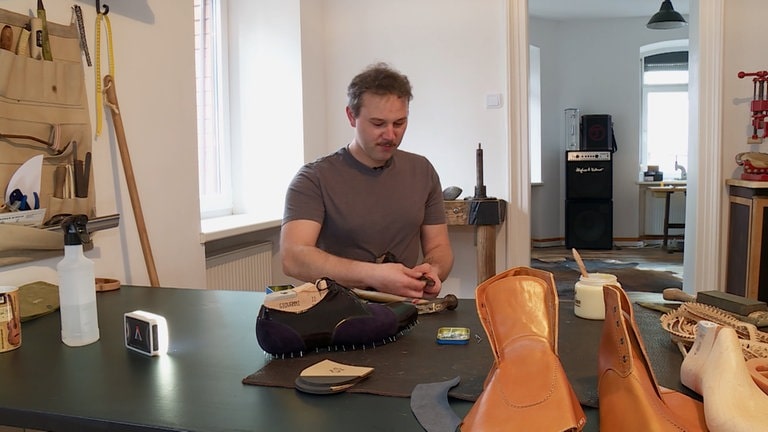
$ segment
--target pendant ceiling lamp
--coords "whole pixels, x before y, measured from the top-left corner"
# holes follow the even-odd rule
[[[670,0],[664,0],[662,3],[659,11],[651,17],[646,26],[648,29],[673,29],[683,27],[688,24],[680,13],[674,10],[673,6]]]

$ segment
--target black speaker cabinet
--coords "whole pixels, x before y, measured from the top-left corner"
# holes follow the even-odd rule
[[[566,248],[589,249],[613,249],[613,204],[612,200],[566,200],[565,219],[566,219],[565,242]]]
[[[581,131],[580,150],[589,151],[615,151],[615,144],[612,119],[611,115],[603,114],[597,114],[595,115],[583,115],[581,118]]]
[[[613,196],[612,181],[612,153],[607,151],[566,151],[566,199],[593,199],[612,200]]]

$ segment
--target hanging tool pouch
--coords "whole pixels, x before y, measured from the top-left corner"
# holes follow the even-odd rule
[[[12,35],[11,47],[6,41],[0,51],[0,191],[3,201],[0,213],[0,241],[0,266],[37,259],[36,251],[63,249],[63,234],[59,231],[45,230],[43,225],[57,215],[82,213],[90,217],[95,216],[93,174],[90,162],[92,135],[78,31],[76,24],[64,25],[50,22],[46,24],[52,60],[35,59],[29,55],[29,38],[37,37],[24,29],[30,24],[30,16],[0,9],[0,26],[6,36]],[[26,201],[29,210],[19,211],[8,199],[8,187],[16,172],[25,162],[41,154],[43,159],[38,198],[27,194]]]

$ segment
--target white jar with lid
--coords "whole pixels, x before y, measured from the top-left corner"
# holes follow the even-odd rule
[[[582,275],[575,285],[574,308],[574,312],[576,316],[587,319],[600,320],[604,319],[605,314],[603,292],[603,285],[610,284],[621,287],[615,275],[604,273],[589,273],[586,278]]]

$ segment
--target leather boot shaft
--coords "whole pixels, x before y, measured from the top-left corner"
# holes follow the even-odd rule
[[[478,313],[493,350],[494,363],[486,379],[483,391],[461,425],[461,431],[501,431],[516,430],[553,432],[581,430],[585,426],[586,418],[557,355],[558,312],[558,298],[552,274],[548,272],[522,267],[508,270],[489,279],[476,288],[476,298]]]

